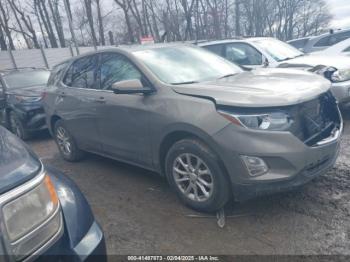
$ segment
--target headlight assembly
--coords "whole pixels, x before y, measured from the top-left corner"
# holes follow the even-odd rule
[[[6,230],[12,251],[16,258],[22,258],[30,254],[50,239],[53,235],[59,231],[61,220],[61,215],[59,211],[59,202],[54,188],[50,180],[49,176],[46,175],[42,181],[32,189],[21,195],[12,199],[2,207],[2,213]]]
[[[281,112],[277,112],[258,114],[238,114],[220,110],[219,113],[227,119],[233,123],[247,128],[259,130],[269,130],[280,131],[287,130],[294,121],[285,113]]]
[[[26,96],[16,95],[15,97],[18,102],[31,103],[40,102],[42,100],[42,96]]]
[[[338,70],[333,73],[331,77],[331,80],[334,82],[341,82],[345,81],[350,80],[350,69],[347,69],[343,70]]]

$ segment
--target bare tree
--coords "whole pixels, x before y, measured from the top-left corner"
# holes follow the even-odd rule
[[[0,3],[0,26],[2,30],[1,31],[1,40],[2,38],[4,42],[0,45],[3,47],[5,47],[6,46],[5,50],[7,50],[7,46],[11,49],[14,50],[15,50],[15,48],[13,40],[9,23],[10,19],[9,13],[9,8],[7,3],[5,0],[1,0]],[[7,38],[8,44],[9,45],[7,45],[6,40]]]
[[[97,46],[97,39],[94,26],[94,22],[92,10],[92,0],[84,0],[85,7],[87,16],[88,24],[89,22],[89,27],[92,39],[93,45],[96,46]]]
[[[18,21],[19,31],[15,28],[12,30],[17,31],[22,34],[24,39],[26,40],[28,48],[31,48],[31,44],[28,42],[28,38],[32,41],[34,48],[40,48],[40,47],[36,33],[36,31],[34,27],[30,17],[25,10],[21,7],[20,3],[14,0],[8,0],[8,2],[15,16],[17,21]],[[22,27],[21,22],[22,20],[26,30]],[[19,19],[20,18],[21,21],[20,22]]]
[[[51,0],[48,0],[49,6],[52,16],[53,21],[61,47],[65,47],[66,46],[65,43],[64,31],[63,30],[61,18],[58,6],[58,0],[53,0],[55,2],[53,4]]]
[[[97,9],[98,24],[99,32],[99,37],[101,45],[105,46],[104,26],[103,25],[103,17],[102,19],[100,0],[95,0]]]
[[[132,43],[136,42],[135,41],[133,34],[133,30],[131,25],[130,16],[129,18],[130,1],[132,0],[114,0],[117,5],[121,8],[124,14],[124,16],[127,28],[129,41]]]

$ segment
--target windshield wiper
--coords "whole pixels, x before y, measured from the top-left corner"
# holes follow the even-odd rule
[[[197,81],[186,81],[188,82],[184,82],[170,83],[173,85],[184,85],[189,84],[200,83]]]
[[[223,76],[217,79],[222,79],[230,77],[236,75],[236,73],[230,73],[232,74],[228,74]]]

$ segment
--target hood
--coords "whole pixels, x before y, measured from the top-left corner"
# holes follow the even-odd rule
[[[330,67],[334,67],[337,69],[350,69],[350,57],[341,55],[327,55],[314,54],[310,55],[306,55],[291,59],[281,63],[280,66],[285,67],[285,66],[298,67],[306,68],[309,67],[314,67],[320,65],[328,66]]]
[[[329,90],[330,86],[330,82],[324,78],[311,73],[299,70],[287,69],[258,69],[250,72],[246,72],[222,79],[209,82],[205,82],[187,85],[172,86],[174,91],[180,94],[202,97],[215,100],[216,104],[222,105],[242,107],[269,107],[293,105],[314,99],[321,94]]]
[[[21,140],[11,133],[4,128],[0,126],[0,195],[22,184],[31,179],[37,175],[41,168],[41,164],[37,157],[27,148]]]
[[[8,91],[9,95],[10,94],[25,96],[29,96],[38,97],[42,94],[46,87],[47,86],[43,85],[41,86],[35,86],[18,88],[10,89]]]

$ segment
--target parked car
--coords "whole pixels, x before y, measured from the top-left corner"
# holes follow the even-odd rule
[[[106,252],[103,234],[91,211],[90,207],[82,193],[70,179],[57,170],[43,165],[33,152],[16,137],[4,128],[0,126],[0,200],[1,214],[0,255],[7,261],[31,260],[44,257],[43,261],[83,261],[94,255],[100,255],[99,259],[104,260]]]
[[[323,50],[340,42],[346,39],[350,38],[350,29],[345,29],[347,30],[331,30],[327,33],[317,36],[297,39],[295,39],[287,42],[290,44],[306,53],[310,53]]]
[[[36,68],[21,68],[17,69],[0,70],[0,102],[4,105],[0,112],[0,123],[6,127],[23,140],[29,139],[32,133],[41,130],[46,129],[45,116],[43,108],[41,103],[43,90],[45,87],[50,74],[49,70]]]
[[[350,38],[346,40],[345,40],[334,45],[321,51],[312,53],[312,54],[319,55],[326,55],[330,56],[337,55],[345,55],[350,56]]]
[[[49,128],[56,141],[62,157],[69,161],[78,161],[88,151],[155,171],[165,176],[182,201],[192,208],[203,211],[215,211],[224,206],[233,194],[237,201],[263,194],[290,189],[303,184],[331,168],[337,157],[342,129],[342,120],[335,100],[329,90],[330,82],[319,76],[298,70],[264,69],[246,72],[230,62],[203,49],[188,45],[165,45],[109,49],[87,54],[59,64],[53,69],[44,103]]]
[[[305,54],[288,44],[273,38],[262,38],[249,38],[241,40],[227,40],[199,43],[198,45],[211,51],[237,64],[249,69],[264,67],[296,68],[321,74],[332,82],[332,92],[338,100],[342,107],[350,107],[350,57],[342,56],[314,55],[309,55]]]

